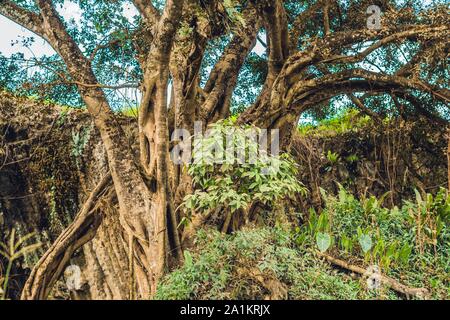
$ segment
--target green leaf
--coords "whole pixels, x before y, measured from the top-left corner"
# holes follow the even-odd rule
[[[321,253],[325,252],[330,246],[331,244],[331,238],[329,234],[327,233],[318,232],[316,236],[316,243]]]
[[[372,247],[372,241],[371,237],[367,234],[361,234],[358,240],[364,253],[367,253]]]
[[[408,263],[409,259],[410,256],[412,251],[412,247],[405,243],[400,250],[399,254],[399,258],[400,262],[406,265]]]
[[[184,251],[185,266],[189,268],[192,267],[193,263],[193,259],[191,253],[187,250]]]

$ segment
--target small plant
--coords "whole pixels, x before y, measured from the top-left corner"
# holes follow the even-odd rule
[[[61,110],[58,118],[56,122],[57,127],[58,126],[62,126],[65,122],[66,121],[69,109],[67,108],[62,108],[62,110]]]
[[[358,238],[359,243],[364,254],[368,253],[371,249],[372,247],[372,238],[367,234],[361,233]]]
[[[139,110],[137,106],[126,106],[122,108],[120,108],[120,113],[125,116],[128,117],[137,119],[139,114]]]
[[[340,157],[337,153],[331,152],[333,151],[328,150],[327,154],[327,158],[329,162],[333,165],[337,163],[338,163],[339,159],[340,161]]]
[[[184,39],[185,38],[190,38],[188,37],[192,36],[193,30],[188,24],[184,23],[183,23],[181,27],[180,27],[178,31],[178,35],[179,37]]]
[[[325,233],[325,232],[329,231],[330,224],[329,223],[329,216],[325,213],[327,212],[322,212],[319,216],[314,209],[310,209],[310,213],[308,222],[307,226],[310,234],[313,236],[317,235],[317,233],[321,232]]]
[[[345,253],[349,253],[353,251],[354,245],[354,240],[352,237],[348,236],[345,234],[343,234],[340,239],[339,242],[340,247]]]
[[[238,23],[240,27],[245,27],[246,23],[244,18],[243,18],[242,14],[237,8],[239,2],[235,0],[224,0],[223,4],[224,4],[225,9],[232,22]]]
[[[450,200],[445,189],[441,189],[434,198],[431,194],[426,194],[423,199],[421,195],[416,189],[415,191],[416,199],[415,203],[408,201],[405,202],[411,221],[415,224],[414,228],[416,239],[416,245],[420,253],[423,254],[426,249],[431,246],[436,254],[438,250],[438,239],[442,234],[444,230],[450,221]]]
[[[329,163],[325,168],[326,171],[332,171],[335,166],[340,162],[340,158],[339,154],[335,153],[330,150],[328,150],[326,156],[327,159]]]
[[[356,154],[352,154],[348,156],[347,155],[346,160],[347,162],[352,163],[356,162],[360,159],[359,158]]]
[[[316,236],[316,242],[320,252],[324,253],[331,245],[331,238],[329,234],[327,233],[318,232]]]
[[[36,243],[29,245],[25,245],[26,241],[27,241],[35,235],[35,233],[30,233],[16,240],[16,234],[15,229],[12,229],[9,239],[8,243],[0,242],[0,255],[4,257],[7,261],[7,265],[4,277],[3,276],[2,286],[3,286],[1,298],[2,300],[6,299],[7,295],[8,283],[10,279],[12,267],[14,262],[22,257],[26,256],[28,254],[33,252],[41,246],[41,243]]]

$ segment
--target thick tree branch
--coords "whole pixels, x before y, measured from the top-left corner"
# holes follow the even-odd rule
[[[369,71],[362,69],[351,69],[338,73],[327,75],[318,79],[313,79],[299,82],[291,88],[286,96],[287,105],[294,103],[296,104],[309,99],[318,92],[322,93],[325,90],[329,89],[334,90],[340,84],[344,84],[349,85],[348,89],[351,89],[351,84],[360,81],[366,81],[368,85],[377,86],[375,85],[388,86],[394,88],[413,89],[426,92],[445,102],[450,102],[450,90],[444,88],[440,88],[423,82],[417,79],[409,79],[397,76],[382,74]]]
[[[434,122],[440,125],[448,126],[449,122],[445,119],[443,118],[437,113],[424,107],[426,104],[421,101],[416,97],[410,93],[403,91],[394,91],[392,94],[396,97],[397,97],[406,101],[411,105],[412,105],[417,112],[422,115]]]
[[[326,0],[323,7],[323,19],[324,33],[325,35],[329,35],[331,31],[330,28],[330,18],[329,14],[330,8],[330,0]]]
[[[204,93],[206,94],[206,98],[202,106],[202,118],[208,122],[216,115],[226,116],[229,111],[229,105],[231,96],[237,82],[237,76],[248,54],[252,49],[256,42],[256,37],[259,26],[259,21],[254,7],[250,6],[244,10],[243,16],[246,22],[244,27],[237,30],[234,36],[221,57],[214,67],[204,88]]]
[[[155,284],[167,268],[169,254],[169,234],[175,236],[175,255],[177,259],[181,259],[177,231],[173,232],[168,227],[171,222],[176,229],[176,220],[172,208],[172,195],[169,186],[169,143],[167,86],[168,86],[170,57],[174,41],[182,15],[184,0],[168,0],[160,17],[157,24],[153,29],[153,40],[143,68],[144,73],[143,94],[139,111],[139,137],[141,164],[145,173],[154,186],[156,207],[151,217],[155,224],[155,229],[150,231],[150,235],[156,241],[156,250],[150,258],[155,262],[152,275]],[[153,285],[152,294],[156,289]]]
[[[160,17],[160,13],[159,12],[153,5],[151,0],[133,0],[133,2],[135,6],[136,7],[146,23],[150,26],[152,26],[156,25]]]
[[[267,33],[268,61],[268,75],[266,80],[268,88],[281,70],[285,62],[289,55],[289,38],[287,21],[287,17],[282,0],[270,1],[263,0],[265,1],[255,1],[255,5],[259,13],[263,18],[264,27]]]
[[[423,299],[428,297],[430,293],[426,288],[412,288],[405,285],[401,283],[394,279],[384,275],[380,275],[380,281],[385,285],[392,289],[409,297],[417,297]],[[345,261],[333,257],[329,255],[320,253],[319,255],[323,257],[330,263],[358,274],[363,275],[367,274],[367,270],[358,266],[350,264]]]
[[[319,95],[313,88],[319,80],[305,80],[308,76],[307,70],[310,66],[325,63],[351,63],[358,62],[377,49],[390,43],[399,40],[419,37],[427,39],[437,39],[448,32],[448,26],[437,26],[419,25],[385,29],[378,31],[366,29],[366,30],[335,32],[324,38],[314,41],[303,51],[294,54],[288,59],[274,84],[274,88],[267,93],[263,92],[255,104],[241,115],[239,122],[246,123],[255,121],[266,127],[270,127],[273,123],[273,115],[280,112],[279,108],[289,108],[290,103],[294,101],[289,99],[289,95],[300,90],[299,86],[305,85],[310,88],[304,94],[310,98],[311,103],[322,101],[324,97],[331,97],[324,92],[321,99],[317,100],[311,96],[312,92]],[[411,81],[405,78],[396,78],[404,81],[403,86],[429,92],[443,100],[448,100],[442,93],[446,89],[432,88],[419,81]],[[357,43],[368,41],[375,41],[380,39],[361,53],[354,56],[341,55],[342,50]],[[338,79],[330,78],[330,86]],[[350,85],[345,93],[351,93]],[[255,119],[254,114],[259,114],[259,119]],[[349,86],[351,82],[347,78],[346,82]],[[299,98],[298,103],[304,99]],[[392,85],[401,85],[397,83]],[[386,90],[390,89],[386,86]]]
[[[43,20],[39,15],[21,7],[17,5],[13,2],[8,0],[0,0],[0,14],[13,21],[17,23],[23,27],[40,36],[47,40],[45,33],[42,27]]]
[[[387,36],[383,38],[376,42],[360,53],[353,56],[340,56],[332,57],[326,60],[322,61],[322,63],[328,63],[332,62],[337,63],[351,63],[358,62],[362,60],[370,54],[376,50],[384,46],[389,43],[399,40],[403,40],[420,35],[421,37],[425,37],[429,33],[430,37],[442,35],[442,33],[449,30],[449,27],[445,25],[441,26],[431,26],[415,27],[411,29],[395,33]]]
[[[135,252],[139,253],[139,258],[137,262],[141,267],[140,274],[137,278],[138,285],[142,297],[148,297],[156,288],[156,278],[157,270],[155,261],[161,252],[155,237],[155,233],[158,225],[154,213],[152,198],[152,193],[146,185],[129,146],[122,128],[116,123],[115,116],[111,110],[103,90],[97,86],[98,82],[92,70],[90,61],[84,56],[74,40],[70,37],[51,0],[36,0],[43,19],[43,29],[51,44],[63,59],[72,78],[79,83],[78,90],[87,106],[89,113],[93,116],[95,124],[99,130],[107,152],[109,165],[120,209],[120,222],[127,235],[136,240]]]
[[[444,37],[437,38],[432,41],[428,42],[422,46],[418,52],[404,65],[396,72],[396,75],[406,77],[416,76],[419,77],[421,70],[421,63],[425,62],[430,63],[430,61],[428,60],[439,59],[437,55],[434,58],[435,51],[437,46],[442,45],[444,46],[444,52],[450,52],[450,42],[445,40],[445,34]],[[447,40],[450,35],[448,32],[447,34]]]
[[[55,8],[51,0],[35,0],[40,10],[41,16],[43,21],[42,26],[43,31],[51,46],[55,49],[65,62],[70,74],[74,81],[88,85],[96,85],[98,82],[91,68],[91,63],[83,54],[78,46],[73,39],[68,33]],[[99,97],[106,101],[101,90],[98,89],[95,93]],[[82,96],[86,90],[86,86],[78,86]]]
[[[306,68],[317,63],[354,63],[359,62],[377,49],[395,41],[406,39],[414,39],[419,36],[428,39],[437,39],[448,33],[449,27],[445,25],[435,26],[421,25],[386,29],[378,31],[370,30],[346,31],[333,33],[326,37],[312,42],[304,51],[298,52],[290,56],[283,69],[284,69],[280,77],[284,77],[288,81],[296,82]],[[369,41],[375,41],[380,39],[360,53],[350,56],[341,54],[343,50],[358,43]]]

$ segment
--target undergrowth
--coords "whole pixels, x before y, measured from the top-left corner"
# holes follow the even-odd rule
[[[405,201],[400,208],[396,206],[390,209],[382,206],[386,194],[378,199],[373,196],[359,200],[341,187],[338,196],[333,196],[322,193],[326,203],[325,209],[318,215],[312,209],[308,216],[308,223],[296,229],[296,243],[301,246],[311,246],[315,243],[320,251],[327,251],[333,256],[354,261],[362,266],[375,265],[379,267],[383,273],[392,277],[411,287],[424,287],[430,290],[434,298],[448,298],[450,294],[449,280],[450,270],[450,199],[445,189],[441,189],[435,196],[430,194],[422,195],[416,191],[416,196],[414,200]]]
[[[186,252],[184,266],[168,275],[161,283],[155,299],[263,299],[270,294],[267,288],[256,279],[261,275],[268,281],[278,281],[287,288],[287,299],[351,299],[364,298],[366,294],[359,282],[345,275],[336,275],[329,265],[316,258],[314,252],[304,248],[297,247],[290,232],[284,230],[278,227],[272,228],[267,227],[246,229],[230,235],[224,235],[214,230],[201,230],[198,235],[195,252]]]
[[[201,230],[198,234],[193,252],[186,252],[184,265],[166,276],[158,289],[156,299],[262,299],[270,297],[273,287],[285,288],[285,293],[277,298],[298,299],[401,299],[405,297],[386,287],[374,289],[368,287],[366,278],[354,275],[346,270],[333,267],[320,256],[320,251],[362,267],[378,266],[382,273],[408,286],[428,288],[432,299],[447,299],[450,293],[449,282],[450,240],[449,223],[450,201],[445,190],[441,190],[436,196],[417,194],[415,201],[406,201],[401,208],[386,209],[382,205],[383,199],[370,198],[358,200],[342,188],[337,197],[324,194],[326,206],[319,215],[312,210],[303,217],[306,223],[288,230],[279,226],[249,227],[230,235],[225,235],[211,229]]]
[[[0,300],[5,300],[8,296],[9,283],[10,285],[12,274],[11,275],[12,269],[16,261],[23,258],[26,260],[27,255],[38,249],[41,245],[41,243],[37,242],[27,245],[28,241],[36,235],[34,233],[30,233],[22,237],[16,237],[16,230],[13,228],[9,237],[8,241],[4,242],[0,241],[0,258],[5,259],[7,263],[6,262],[6,266],[2,266],[0,259],[0,271],[4,269],[4,273],[0,272],[0,282],[1,286],[0,293]]]

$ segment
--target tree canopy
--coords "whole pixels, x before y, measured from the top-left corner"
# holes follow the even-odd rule
[[[92,67],[99,82],[106,87],[107,96],[114,108],[118,109],[138,106],[139,86],[143,76],[142,69],[138,60],[139,50],[142,46],[143,18],[132,1],[71,1],[81,10],[80,19],[62,17],[69,33],[81,48],[85,56],[92,60]],[[9,57],[1,56],[0,85],[11,90],[17,90],[29,95],[38,95],[65,105],[83,106],[75,85],[70,83],[70,77],[59,55],[41,56],[25,59],[21,53]],[[428,83],[447,88],[448,66],[445,57],[448,46],[443,39],[420,41],[410,38],[404,38],[396,41],[390,41],[365,57],[357,65],[375,72],[393,74],[415,56],[415,61],[410,61],[420,67],[414,74]],[[221,11],[206,10],[200,5],[192,17],[187,17],[179,33],[188,36],[194,20],[208,21],[210,15],[215,17],[207,23],[218,23],[216,33],[206,34],[205,53],[202,58],[200,84],[204,86],[212,69],[217,62],[236,31],[245,24],[242,12],[248,1],[219,1]],[[325,32],[323,24],[323,1],[284,1],[287,18],[287,26],[291,35],[290,46],[298,50],[305,50],[312,39],[322,37]],[[447,22],[445,1],[378,1],[383,15],[383,26],[409,26],[415,24]],[[268,51],[251,52],[245,57],[232,98],[232,111],[241,111],[255,101],[263,86],[267,71]],[[398,114],[399,110],[393,107],[401,102],[404,112],[414,112],[420,104],[433,113],[447,116],[446,109],[429,95],[414,92],[413,96],[395,97],[382,94],[365,96],[367,106],[375,111]],[[329,27],[334,32],[366,29],[368,1],[336,1],[330,11]],[[326,116],[336,104],[336,98],[315,107],[309,113],[320,118]],[[372,40],[356,40],[346,46],[346,55],[361,52]],[[260,47],[267,49],[266,32],[262,26],[257,32],[257,41]],[[14,1],[18,5],[35,13],[39,11],[34,1]],[[152,1],[156,10],[162,10],[165,1]],[[355,105],[352,101],[339,96],[340,104]],[[22,39],[21,45],[27,47],[34,39]],[[53,1],[57,9],[63,6],[66,1]],[[321,71],[310,68],[309,72],[319,77]],[[344,61],[341,65],[331,68],[337,72],[344,62],[349,68],[349,61]]]

